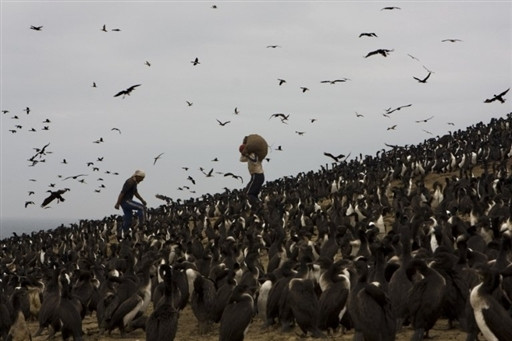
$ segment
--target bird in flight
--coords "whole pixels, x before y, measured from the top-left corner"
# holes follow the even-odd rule
[[[30,26],[30,29],[37,31],[41,31],[43,27],[44,26]]]
[[[92,87],[96,88],[97,86],[96,82],[93,82]]]
[[[28,205],[35,204],[33,201],[26,201],[25,203],[25,207],[26,209]]]
[[[371,37],[376,37],[378,36],[374,33],[372,32],[366,33],[368,32],[362,32],[364,33],[360,33],[359,38],[360,38],[364,36]]]
[[[153,165],[155,165],[158,159],[160,159],[160,157],[165,153],[160,153],[160,154],[155,157],[154,156],[154,161]]]
[[[383,10],[399,10],[402,8],[394,6],[389,6],[388,7],[384,7],[380,10],[382,11]]]
[[[63,181],[69,179],[75,179],[75,180],[80,177],[83,176],[87,176],[87,174],[77,174],[79,175],[69,176],[67,177],[62,180]]]
[[[306,91],[309,91],[309,88],[305,87],[300,87],[300,88],[304,94]]]
[[[224,177],[230,176],[236,179],[239,179],[243,185],[243,178],[241,176],[233,174],[234,173],[228,172],[226,173],[224,173]]]
[[[208,173],[205,172],[203,168],[200,168],[201,172],[207,177],[212,177],[213,175],[212,176],[213,172],[213,168],[212,167]]]
[[[126,95],[130,95],[133,90],[137,87],[141,85],[142,84],[135,84],[137,85],[130,86],[130,87],[126,89],[121,91],[114,95],[114,97],[122,96],[123,99]]]
[[[46,191],[51,193],[48,197],[44,199],[43,203],[41,205],[43,208],[49,204],[54,200],[57,199],[57,202],[64,201],[66,200],[61,196],[65,193],[71,189],[67,188],[64,188],[66,189],[61,189],[56,191],[52,191],[48,190],[49,191]]]
[[[342,78],[344,79],[329,80],[325,80],[320,82],[320,83],[324,83],[335,84],[338,82],[345,82],[350,79],[346,78]]]
[[[322,153],[326,156],[330,157],[331,158],[336,162],[337,162],[341,161],[339,160],[345,157],[345,155],[344,154],[340,154],[336,156],[330,153],[326,152]]]
[[[286,115],[283,113],[274,113],[276,114],[272,114],[269,119],[271,119],[273,117],[279,117],[281,119],[282,123],[287,123],[284,121],[287,121],[290,115],[291,114]]]
[[[267,48],[275,48],[282,47],[280,45],[268,45]]]
[[[220,126],[224,126],[229,123],[231,122],[229,121],[221,122],[220,120],[216,119]]]
[[[422,129],[424,132],[430,135],[433,135],[433,133],[427,130],[423,129]]]
[[[118,131],[119,134],[121,134],[121,130],[119,128],[113,127],[115,128],[111,128],[111,131]]]
[[[403,108],[409,107],[413,105],[411,104],[406,105],[400,106],[394,109],[389,108],[389,109],[386,110],[386,112],[388,115],[394,112],[394,111],[398,111],[402,109]]]
[[[235,107],[234,110],[234,114],[237,115],[239,114],[239,110],[238,107]]]
[[[101,31],[106,32],[107,32],[106,25],[104,24],[101,29]]]
[[[387,49],[378,49],[373,51],[372,51],[368,53],[365,57],[366,58],[370,57],[370,56],[379,54],[385,57],[387,57],[390,52],[394,51],[394,49],[389,50]]]
[[[151,65],[151,63],[149,61],[145,61],[145,66],[146,64],[149,68]]]
[[[497,95],[493,95],[493,98],[487,99],[483,102],[485,103],[489,103],[493,102],[497,100],[502,103],[504,103],[506,100],[502,97],[505,96],[507,94],[510,89],[510,88]]]
[[[192,61],[191,62],[194,66],[200,64],[200,63],[197,57]]]
[[[187,180],[191,181],[194,185],[196,184],[195,179],[192,178],[192,176],[188,176],[187,179]]]
[[[425,119],[419,120],[414,121],[417,123],[421,123],[423,122],[425,123],[432,119],[434,116],[430,116],[430,117]]]
[[[458,42],[462,42],[462,40],[458,39],[443,39],[442,42],[453,42],[451,43]]]
[[[279,84],[278,82],[279,86],[280,86],[285,83],[286,83],[286,80],[282,79],[278,79]]]
[[[395,130],[397,126],[398,125],[395,125],[388,127],[387,130]]]
[[[413,76],[414,79],[421,83],[426,83],[431,74],[431,72],[429,72],[427,76],[423,79],[418,78]]]
[[[355,112],[357,118],[358,117],[364,117],[364,115],[362,114],[357,113],[359,112]]]
[[[193,102],[187,101],[186,102],[188,106],[192,106],[193,104]]]
[[[300,136],[304,135],[306,133],[303,131],[295,131],[295,133],[296,133]]]

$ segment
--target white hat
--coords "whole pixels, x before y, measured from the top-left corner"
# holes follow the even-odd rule
[[[134,174],[132,175],[134,176],[138,176],[144,178],[145,176],[145,172],[142,170],[136,170]]]

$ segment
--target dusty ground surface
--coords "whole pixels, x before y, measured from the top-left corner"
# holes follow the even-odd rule
[[[218,325],[213,325],[211,331],[205,335],[199,335],[196,320],[189,306],[188,306],[180,313],[177,335],[175,340],[180,341],[214,341],[218,340]],[[255,317],[244,340],[265,341],[285,341],[314,340],[311,338],[304,338],[300,336],[300,330],[296,327],[292,333],[283,333],[278,329],[272,329],[262,330],[262,321],[257,317]],[[128,333],[123,339],[117,330],[112,332],[110,336],[106,335],[99,337],[96,316],[92,315],[85,318],[83,324],[83,329],[86,334],[83,340],[108,341],[116,340],[137,341],[145,340],[145,333],[141,329]],[[465,341],[466,337],[466,333],[459,329],[448,329],[447,320],[439,320],[430,333],[431,340],[443,341],[450,340]],[[409,327],[405,327],[397,335],[396,340],[401,341],[410,340],[413,331]],[[344,335],[338,334],[327,339],[345,341],[352,340],[353,336],[353,331],[348,331]],[[33,338],[33,341],[40,341],[47,340],[48,333],[46,330],[43,335]],[[30,322],[29,327],[34,335],[38,327],[38,322]],[[60,332],[54,340],[61,340]],[[485,340],[480,334],[479,340]]]

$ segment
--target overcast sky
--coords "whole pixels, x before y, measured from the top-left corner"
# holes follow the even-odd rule
[[[175,2],[1,1],[1,109],[9,112],[1,114],[1,218],[98,218],[121,213],[113,208],[124,181],[138,168],[148,173],[138,190],[151,207],[162,204],[155,193],[183,199],[245,186],[249,178],[246,164],[239,162],[238,147],[246,134],[257,133],[265,137],[271,147],[264,168],[267,181],[320,168],[333,160],[322,154],[373,155],[387,144],[418,144],[424,140],[508,114],[511,110],[512,93],[507,94],[508,102],[483,103],[512,85],[512,5],[510,1],[322,2],[269,1],[249,2]],[[63,203],[52,202],[47,210],[40,207],[49,190],[69,188]],[[29,159],[47,143],[46,154],[33,166]],[[113,96],[120,91],[137,84],[130,96]],[[370,52],[380,49],[390,50],[386,58],[379,54],[364,57]],[[290,115],[286,123],[271,115],[277,113]],[[228,172],[243,176],[244,182],[221,174]],[[411,105],[386,116],[386,110]],[[213,177],[205,177],[200,168],[208,172],[213,168]],[[344,79],[331,85],[320,81]],[[431,72],[425,84],[413,78],[423,79]],[[388,6],[400,7],[392,10],[382,9]],[[376,35],[359,37],[362,32]],[[155,165],[154,158],[163,152]],[[43,26],[39,31],[29,28]],[[191,176],[197,184],[186,179]]]

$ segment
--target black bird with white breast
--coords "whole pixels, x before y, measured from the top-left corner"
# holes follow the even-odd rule
[[[500,275],[486,264],[484,264],[478,267],[478,271],[483,277],[483,282],[473,288],[470,295],[470,302],[472,307],[476,322],[481,332],[487,340],[512,340],[512,319],[509,314],[501,304],[494,298],[493,293],[500,284]]]

